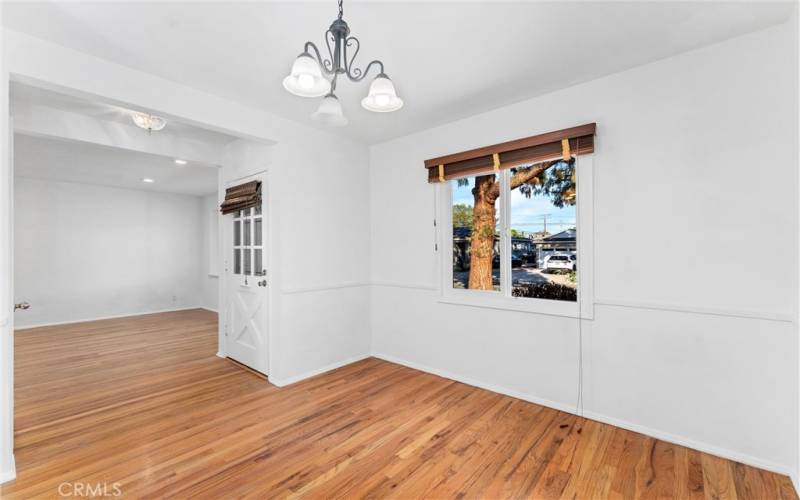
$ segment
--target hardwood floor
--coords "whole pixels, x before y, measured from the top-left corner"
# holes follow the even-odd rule
[[[16,444],[17,480],[0,487],[1,498],[52,498],[105,485],[104,493],[132,498],[342,497],[447,498],[723,498],[762,499],[797,498],[788,478],[613,427],[372,358],[282,389],[216,356],[216,315],[196,310],[18,331],[16,335]]]

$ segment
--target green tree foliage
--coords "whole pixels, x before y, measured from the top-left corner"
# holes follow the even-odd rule
[[[452,208],[453,227],[467,228],[472,229],[473,225],[473,207],[465,204],[455,204]]]
[[[553,205],[559,208],[575,205],[575,161],[573,157],[568,161],[558,161],[527,182],[522,184],[518,188],[522,194],[529,198],[533,195],[549,197]],[[536,166],[512,169],[512,173],[523,172]]]

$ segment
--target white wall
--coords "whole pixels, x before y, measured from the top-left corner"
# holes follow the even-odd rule
[[[278,204],[282,207],[278,236],[280,263],[281,317],[281,341],[287,345],[279,350],[284,354],[276,363],[280,366],[288,362],[292,368],[281,368],[282,377],[274,379],[278,383],[286,383],[337,365],[368,356],[370,351],[368,267],[369,257],[368,151],[364,146],[333,141],[329,146],[315,149],[300,143],[287,144],[285,148],[278,148],[278,165],[286,165],[275,179],[280,187]]]
[[[794,59],[796,63],[794,68],[795,72],[793,82],[795,88],[800,88],[800,7],[796,6],[790,23],[793,34],[792,44],[795,48]],[[800,339],[800,251],[795,256],[795,261],[798,265],[795,270],[796,275],[794,335]],[[796,492],[800,490],[800,393],[795,404],[798,417],[798,422],[796,464],[792,477]],[[795,210],[796,214],[794,241],[798,248],[800,248],[800,202],[795,202]],[[800,100],[795,100],[793,112],[800,122]],[[800,362],[796,368],[795,378],[799,381],[796,388],[800,392]],[[796,158],[796,164],[800,166],[800,146],[795,150]],[[798,186],[796,199],[800,198],[800,184]],[[800,361],[800,341],[799,340],[797,356]],[[800,143],[800,135],[797,135],[796,140]],[[800,175],[796,179],[800,183]],[[796,132],[800,134],[800,130]]]
[[[269,307],[270,381],[277,385],[284,385],[370,354],[368,263],[369,242],[368,199],[368,153],[366,147],[342,139],[320,136],[311,148],[306,140],[288,140],[274,146],[259,145],[249,141],[237,141],[230,146],[223,174],[226,181],[237,179],[264,169],[268,171],[268,190],[263,194],[267,204],[271,238],[268,242],[273,264],[268,270],[271,299]]]
[[[7,48],[4,36],[0,36],[0,382],[0,448],[0,483],[13,479],[16,475],[13,450],[13,416],[14,356],[13,317],[10,313],[13,309],[13,247],[12,243],[13,221],[12,211],[13,187],[13,167],[10,134],[9,99],[9,72],[6,54]],[[0,8],[0,26],[2,22],[4,8]]]
[[[598,127],[595,160],[595,319],[583,321],[584,409],[588,416],[785,473],[795,472],[797,447],[798,340],[792,323],[797,299],[797,244],[790,234],[797,226],[797,182],[796,51],[793,27],[785,24],[372,147],[370,164],[371,268],[371,324],[374,352],[383,357],[573,412],[577,402],[578,322],[574,319],[438,303],[433,229],[434,187],[427,184],[424,159],[594,121]],[[756,244],[779,266],[756,265]]]
[[[15,328],[105,317],[201,306],[200,284],[202,235],[200,197],[19,177],[15,181],[15,286],[17,299],[31,302],[31,309],[15,313]]]
[[[219,205],[216,193],[202,197],[200,204],[202,230],[200,247],[201,255],[201,266],[199,271],[201,292],[201,306],[214,311],[219,311],[219,287],[220,281],[219,256]]]

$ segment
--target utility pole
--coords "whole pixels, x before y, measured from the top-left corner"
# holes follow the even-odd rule
[[[542,218],[543,218],[543,234],[546,234],[547,232],[547,218],[553,214],[543,214],[538,216]]]

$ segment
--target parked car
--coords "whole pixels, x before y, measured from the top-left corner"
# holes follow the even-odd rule
[[[522,251],[521,256],[523,261],[523,265],[533,266],[536,267],[537,265],[537,257],[535,251]]]
[[[543,264],[543,270],[547,271],[552,270],[573,270],[574,266],[574,262],[570,258],[570,256],[566,255],[555,254],[545,257]]]
[[[469,259],[459,253],[454,252],[453,257],[453,270],[456,271],[461,271],[461,272],[469,270]]]
[[[453,267],[454,271],[469,271],[471,262],[469,255],[464,255],[454,252],[453,259]],[[512,267],[521,267],[524,261],[522,257],[515,252],[512,252]],[[492,260],[492,267],[496,269],[500,267],[500,259],[499,254],[495,253],[494,252]]]

